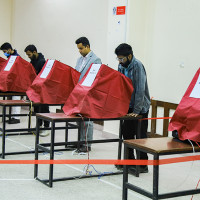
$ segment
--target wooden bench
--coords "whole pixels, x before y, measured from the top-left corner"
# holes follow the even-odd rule
[[[169,117],[170,115],[170,110],[176,110],[178,104],[167,102],[156,100],[151,100],[151,108],[152,106],[151,118],[162,117]],[[169,119],[163,119],[163,129],[162,134],[157,134],[156,131],[157,124],[157,120],[151,120],[151,130],[152,131],[148,132],[148,137],[168,137],[168,131]],[[164,109],[164,113],[163,116],[157,116],[158,110],[158,108],[162,108]]]

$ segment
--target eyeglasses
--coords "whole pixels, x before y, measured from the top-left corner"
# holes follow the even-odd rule
[[[124,62],[124,59],[127,57],[120,58],[116,57],[116,59],[120,62]]]

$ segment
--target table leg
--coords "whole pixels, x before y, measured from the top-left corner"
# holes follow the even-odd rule
[[[28,126],[29,131],[30,131],[31,123],[31,118],[32,110],[31,112],[32,106],[29,106],[29,113]]]
[[[39,144],[39,127],[40,129],[39,123],[39,119],[40,118],[36,117],[36,129],[35,144],[35,160],[38,160],[38,149],[37,145]],[[38,164],[35,164],[34,167],[34,177],[35,179],[38,175]]]
[[[153,200],[158,200],[158,193],[159,179],[159,165],[154,165],[153,168]],[[159,155],[157,154],[154,155],[154,160],[159,160]]]
[[[84,126],[84,124],[80,122],[77,122],[78,126],[78,142],[77,147],[78,151],[80,148],[80,141],[81,129],[83,128],[82,125]]]
[[[126,186],[126,185],[128,182],[128,167],[129,166],[125,165],[123,167],[123,189],[122,196],[122,200],[127,200],[128,194],[128,190]],[[124,148],[124,159],[128,159],[128,153],[129,151],[127,150],[127,146],[125,143]]]
[[[122,133],[121,129],[123,120],[120,120],[119,133],[119,137],[118,150],[118,160],[121,160],[122,144],[122,140],[123,142],[122,137]]]
[[[2,127],[3,125],[2,130],[2,159],[5,159],[5,139],[6,135],[5,137],[6,122],[6,116],[5,118],[6,114],[6,106],[3,106],[3,111],[2,116],[3,114],[2,118],[3,122]]]
[[[50,160],[54,160],[54,148],[55,134],[55,123],[53,120],[51,128],[51,139],[50,154]],[[49,173],[49,187],[52,187],[53,183],[53,164],[50,164]]]
[[[141,126],[142,120],[138,119],[138,123],[137,130],[136,139],[140,139],[141,137]],[[136,165],[136,177],[139,177],[139,172],[140,166],[138,165]],[[140,160],[140,151],[136,150],[137,160]]]
[[[66,122],[65,135],[65,142],[68,142],[68,122]],[[65,145],[65,149],[66,148],[69,146]]]

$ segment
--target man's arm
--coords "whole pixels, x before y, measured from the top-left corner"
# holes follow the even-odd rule
[[[135,95],[133,113],[138,114],[140,113],[143,107],[145,94],[146,75],[146,73],[142,64],[140,63],[139,62],[135,69],[134,74],[134,85]]]
[[[94,64],[102,64],[101,60],[102,59],[98,58],[94,61]]]

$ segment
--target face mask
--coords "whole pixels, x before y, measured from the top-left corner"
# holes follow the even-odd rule
[[[4,54],[7,58],[8,57],[11,55],[5,52]]]

